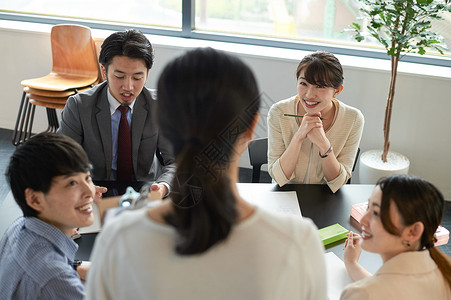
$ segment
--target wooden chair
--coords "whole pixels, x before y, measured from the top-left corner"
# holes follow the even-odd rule
[[[35,109],[36,105],[46,107],[49,124],[48,130],[55,131],[59,126],[56,114],[55,109],[64,108],[64,104],[68,97],[82,90],[90,88],[101,81],[101,76],[97,52],[94,39],[92,38],[90,28],[78,25],[64,25],[53,25],[51,32],[52,66],[51,72],[45,76],[37,78],[23,80],[21,84],[24,88],[12,140],[13,145],[17,145],[26,141],[31,135]]]
[[[20,83],[25,86],[37,89],[52,91],[61,91],[88,86],[94,83],[98,78],[98,67],[96,51],[95,50],[90,28],[78,25],[63,25],[54,25],[51,31],[52,67],[51,71],[47,76],[24,80]]]

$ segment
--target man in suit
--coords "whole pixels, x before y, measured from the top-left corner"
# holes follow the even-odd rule
[[[71,137],[84,148],[93,166],[92,175],[94,180],[113,180],[138,181],[156,181],[151,187],[151,192],[157,192],[163,197],[167,195],[175,170],[174,157],[167,141],[159,133],[156,106],[155,93],[144,86],[153,63],[153,51],[152,46],[146,37],[136,29],[113,33],[102,44],[99,60],[101,67],[101,71],[104,82],[85,92],[74,95],[69,98],[62,113],[61,125],[58,132]],[[128,159],[125,164],[125,169],[129,169],[127,174],[124,170],[123,149],[128,147]],[[127,138],[120,134],[121,130],[129,133]],[[128,130],[121,129],[123,124]]]

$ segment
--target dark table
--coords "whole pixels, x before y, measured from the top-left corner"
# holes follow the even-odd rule
[[[356,224],[351,224],[350,209],[352,204],[367,201],[373,189],[374,185],[344,185],[337,193],[332,193],[326,185],[313,184],[308,185],[300,184],[295,185],[291,184],[280,187],[276,184],[244,183],[239,183],[240,188],[253,191],[257,194],[263,191],[296,191],[302,214],[305,217],[311,218],[318,228],[322,228],[335,223],[338,223],[349,230],[355,231],[359,228],[354,227]],[[77,253],[77,259],[89,260],[92,244],[95,239],[96,233],[91,234],[83,234],[82,237],[76,240],[80,247]],[[110,182],[96,182],[96,184],[108,187],[111,191],[114,187],[114,183]],[[134,183],[135,190],[139,190],[143,183]],[[330,251],[336,250],[333,246]]]
[[[94,181],[95,185],[104,187],[108,187],[108,191],[103,196],[104,198],[117,196],[123,194],[128,186],[132,186],[135,190],[135,191],[139,192],[144,185],[151,185],[153,182],[128,182],[106,181]],[[97,235],[97,233],[89,233],[85,234],[82,234],[81,237],[76,239],[75,242],[80,246],[74,258],[78,260],[83,260],[87,261],[90,260],[91,251]]]
[[[303,217],[310,218],[319,229],[337,223],[349,230],[360,233],[360,224],[350,216],[351,209],[351,205],[357,203],[366,202],[374,189],[374,185],[346,184],[335,193],[332,193],[327,185],[313,184],[290,184],[280,187],[275,184],[254,184],[256,187],[246,185],[246,188],[254,189],[261,185],[261,188],[266,188],[270,191],[296,191],[297,196],[301,211]],[[382,261],[379,255],[363,251],[360,260],[361,265],[369,271],[373,273],[382,265]],[[344,248],[344,240],[332,244],[326,247],[326,252],[334,252],[339,258],[343,260]]]
[[[352,203],[353,204],[367,201],[375,185],[361,185],[353,184],[345,185],[335,193],[330,192],[329,186],[317,184],[295,184],[297,185],[289,184],[282,187],[274,185],[272,190],[277,191],[296,191],[296,192],[303,217],[311,218],[318,228],[322,228],[333,224],[338,223],[349,230],[357,230],[353,225],[357,225],[355,222],[351,224],[350,212]]]
[[[239,187],[248,191],[255,191],[256,196],[263,191],[294,191],[296,192],[302,215],[313,220],[317,227],[322,228],[333,224],[338,223],[347,229],[356,232],[360,232],[360,225],[350,216],[351,206],[353,204],[367,201],[375,185],[346,184],[334,194],[326,185],[317,185],[313,184],[307,185],[302,184],[294,185],[289,184],[281,187],[275,184],[252,183],[240,183]],[[90,254],[96,235],[97,234],[84,234],[82,237],[76,240],[80,247],[76,255],[76,259],[89,260]],[[382,263],[379,255],[363,251],[360,261],[361,264],[371,272],[375,272],[379,268]],[[343,259],[344,242],[342,241],[331,245],[325,252],[334,252],[339,258]],[[448,208],[445,213],[443,225],[448,229],[451,229],[446,226],[450,221],[446,212],[451,210]],[[446,245],[438,247],[446,253],[450,251],[451,246]],[[451,203],[447,203],[447,208],[451,207]],[[139,190],[140,187],[135,189]]]

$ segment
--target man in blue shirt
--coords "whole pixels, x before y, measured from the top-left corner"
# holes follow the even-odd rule
[[[74,265],[74,259],[78,246],[71,238],[75,228],[91,225],[94,220],[92,209],[96,191],[90,175],[90,165],[86,154],[78,143],[63,135],[48,133],[42,133],[33,137],[15,151],[11,158],[6,175],[16,202],[23,211],[23,217],[19,217],[7,230],[0,242],[0,299],[84,299],[84,287]]]

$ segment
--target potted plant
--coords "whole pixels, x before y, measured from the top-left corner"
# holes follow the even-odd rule
[[[403,55],[410,52],[418,53],[422,55],[426,53],[426,49],[434,49],[443,55],[443,38],[431,30],[431,20],[443,20],[441,13],[451,11],[451,0],[444,0],[440,1],[432,0],[359,0],[363,5],[361,9],[363,19],[367,20],[366,31],[373,37],[386,49],[391,61],[391,74],[386,105],[384,123],[384,145],[383,150],[373,150],[361,154],[359,174],[361,183],[373,183],[380,177],[394,173],[407,173],[410,163],[406,157],[398,153],[389,151],[390,143],[389,137],[390,131],[390,124],[396,84],[398,64]],[[354,33],[354,38],[359,42],[365,39],[361,25],[353,22],[349,29]],[[378,152],[376,160],[372,159]]]

